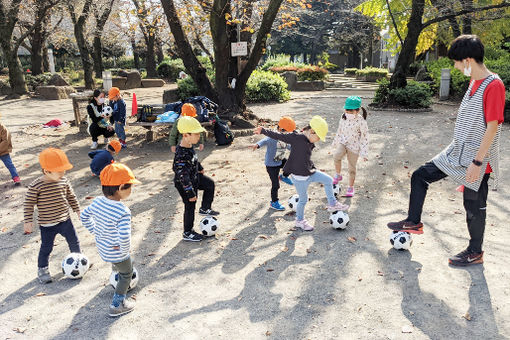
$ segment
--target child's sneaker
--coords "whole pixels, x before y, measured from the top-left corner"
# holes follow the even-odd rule
[[[343,178],[342,175],[336,174],[335,175],[333,179],[333,184],[335,185],[339,183],[342,179]]]
[[[93,150],[97,149],[98,145],[98,143],[94,141],[93,143],[92,141],[92,144],[90,148]]]
[[[327,209],[329,212],[338,211],[344,211],[348,209],[349,207],[349,205],[344,204],[337,201],[336,202],[334,205],[328,205]]]
[[[287,176],[279,175],[279,179],[283,182],[289,185],[293,185],[293,184],[292,180],[288,177]]]
[[[129,299],[125,298],[120,304],[117,308],[112,304],[110,305],[109,310],[109,316],[114,317],[123,315],[128,313],[132,311],[135,307],[136,303],[133,299]]]
[[[468,249],[467,249],[449,258],[449,263],[450,265],[459,266],[466,266],[476,264],[482,264],[483,262],[483,251],[479,253],[477,253],[473,252]]]
[[[355,191],[353,187],[348,187],[346,193],[345,192],[344,197],[353,197],[355,192]]]
[[[211,209],[206,209],[200,208],[199,210],[199,214],[203,216],[215,216],[219,215],[219,212],[215,211]]]
[[[48,267],[41,267],[43,268],[38,268],[38,276],[39,282],[44,284],[52,282],[52,280]]]
[[[198,242],[203,240],[203,235],[199,234],[194,231],[190,231],[188,232],[184,232],[183,235],[183,240],[185,241]]]
[[[313,231],[314,229],[314,227],[308,223],[305,219],[301,220],[296,220],[296,227],[301,229],[304,231]]]
[[[16,186],[20,186],[21,185],[21,181],[19,177],[20,176],[17,176],[13,178],[14,185]]]
[[[270,205],[271,208],[276,210],[281,211],[285,210],[285,207],[280,204],[279,201],[274,201],[276,202],[271,202]]]

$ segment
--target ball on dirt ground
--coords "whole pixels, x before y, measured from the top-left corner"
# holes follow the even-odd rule
[[[202,219],[200,223],[200,227],[201,233],[205,236],[211,236],[215,235],[219,227],[219,223],[217,219],[215,217],[211,216],[207,216]]]
[[[62,262],[62,271],[65,277],[69,278],[74,279],[82,278],[89,268],[90,264],[88,258],[84,255],[80,253],[71,253],[65,257]]]
[[[134,266],[133,268],[133,272],[131,281],[128,290],[130,290],[136,287],[137,283],[138,283],[139,277],[137,270]],[[119,280],[119,273],[116,271],[112,271],[109,281],[115,290]]]
[[[330,223],[334,229],[341,230],[345,229],[348,225],[350,220],[348,215],[346,212],[340,211],[335,211],[330,214],[330,218],[329,219]]]
[[[339,198],[340,196],[341,188],[340,184],[333,184],[333,192],[336,198]]]
[[[299,201],[299,195],[297,194],[295,194],[288,199],[288,205],[291,210],[296,211],[297,205]]]
[[[390,235],[390,242],[396,250],[408,250],[412,244],[413,241],[411,236],[408,232],[402,231],[393,231]]]

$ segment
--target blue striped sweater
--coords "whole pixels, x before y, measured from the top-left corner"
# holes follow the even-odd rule
[[[129,208],[119,201],[112,200],[102,196],[94,199],[90,206],[84,209],[80,216],[83,224],[95,237],[96,244],[99,253],[102,259],[107,262],[117,263],[126,260],[130,255],[131,231],[131,213]],[[113,249],[116,247],[120,249]]]

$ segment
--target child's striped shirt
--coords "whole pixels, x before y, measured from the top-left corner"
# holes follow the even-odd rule
[[[70,218],[69,207],[74,211],[78,213],[80,209],[78,202],[69,181],[64,177],[57,181],[47,181],[42,177],[32,182],[29,186],[24,201],[24,222],[29,223],[33,222],[34,206],[38,207],[38,219],[39,225],[54,225],[67,220]]]
[[[102,259],[107,262],[117,263],[126,260],[130,255],[131,231],[131,213],[129,208],[119,201],[111,200],[103,196],[94,199],[90,206],[84,209],[81,215],[81,220],[83,224],[95,237],[96,244],[99,253]],[[113,249],[117,247],[120,249]]]

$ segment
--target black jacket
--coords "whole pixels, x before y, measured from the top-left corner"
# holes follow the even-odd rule
[[[175,174],[174,180],[175,186],[180,185],[185,191],[188,199],[196,196],[196,194],[199,182],[199,171],[202,171],[203,169],[193,148],[187,148],[177,145],[173,165],[173,170]]]

